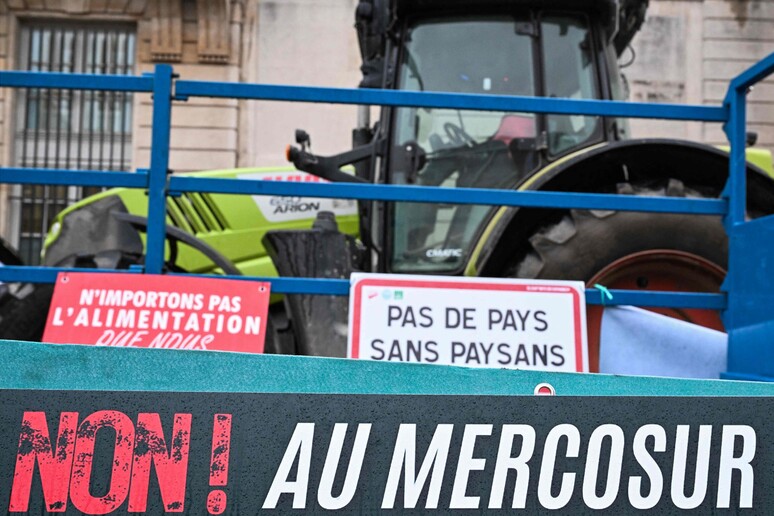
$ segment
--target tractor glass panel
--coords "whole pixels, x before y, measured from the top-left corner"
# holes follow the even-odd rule
[[[545,96],[578,99],[591,99],[598,98],[594,65],[592,37],[585,20],[578,18],[551,16],[542,18],[541,28],[545,92]],[[597,136],[599,124],[599,117],[568,115],[548,115],[547,120],[547,130],[549,151],[550,155],[558,155],[580,146]]]
[[[390,172],[392,183],[451,187],[512,188],[538,165],[536,117],[531,114],[449,109],[399,108],[396,112]],[[532,24],[509,17],[499,18],[433,21],[416,25],[408,31],[402,53],[399,86],[402,90],[535,96]],[[492,210],[486,206],[474,206],[395,203],[393,218],[393,240],[391,269],[397,271],[453,271],[461,267],[471,242]]]

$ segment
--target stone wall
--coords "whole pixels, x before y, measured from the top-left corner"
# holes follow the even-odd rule
[[[238,81],[240,77],[242,2],[237,0],[208,1],[204,0],[120,0],[62,0],[58,1],[2,0],[0,6],[0,53],[4,68],[14,68],[14,56],[6,51],[8,41],[18,37],[19,20],[39,18],[97,22],[130,21],[137,25],[137,73],[152,71],[155,64],[161,62],[174,64],[175,72],[188,79],[224,81]],[[236,101],[194,99],[190,101],[177,103],[173,111],[173,132],[171,150],[171,168],[176,171],[198,170],[202,168],[229,168],[235,166],[237,155],[238,106]],[[133,168],[148,167],[150,147],[150,95],[136,95]],[[8,143],[8,131],[2,131],[4,145]],[[5,159],[13,159],[5,152]]]
[[[730,79],[756,62],[774,51],[774,0],[705,0],[704,15],[703,98],[705,103],[716,103],[721,102]],[[774,150],[774,76],[761,83],[748,95],[748,130],[759,132],[758,146]],[[718,126],[706,126],[703,139],[712,144],[726,141]]]
[[[151,72],[156,62],[166,62],[172,64],[176,73],[183,79],[238,82],[240,76],[242,7],[241,2],[209,2],[205,0],[184,0],[178,5],[180,10],[170,10],[170,4],[162,1],[146,10],[145,16],[138,21],[138,50],[139,72]],[[228,99],[192,98],[186,101],[175,102],[172,111],[172,125],[170,151],[170,169],[175,172],[232,168],[237,164],[237,134],[239,115],[238,101]],[[149,166],[152,122],[152,103],[149,95],[139,96],[136,107],[135,132],[136,165],[142,167]]]
[[[360,59],[354,27],[354,12],[358,0],[262,0],[247,3],[243,43],[244,55],[241,80],[247,82],[353,88],[360,82]],[[356,121],[356,108],[352,106],[337,106],[320,104],[246,101],[240,128],[240,166],[259,166],[286,165],[284,154],[286,145],[293,142],[295,128],[303,128],[310,134],[313,152],[324,154],[331,154],[347,150],[351,145],[351,133]]]
[[[636,55],[634,63],[624,70],[630,86],[630,99],[635,101],[721,105],[729,80],[774,50],[774,0],[651,0],[646,22],[633,44]],[[725,144],[726,140],[719,124],[653,121],[632,121],[632,132],[635,137],[654,136],[684,138],[715,144]],[[748,97],[748,130],[758,132],[758,146],[774,150],[774,79],[770,79],[758,85]],[[631,57],[627,51],[621,59],[625,62]]]
[[[156,63],[171,63],[178,74],[187,79],[223,81],[239,81],[242,62],[241,42],[242,38],[243,0],[30,0],[0,0],[0,66],[4,69],[19,69],[13,43],[18,40],[22,24],[27,20],[57,20],[94,23],[131,22],[137,26],[136,73],[151,72]],[[193,99],[186,102],[177,102],[173,109],[170,154],[170,168],[176,172],[235,167],[238,160],[239,103],[235,100]],[[151,134],[151,95],[135,95],[132,135],[131,170],[149,167]],[[0,161],[5,166],[14,164],[12,124],[14,112],[11,107],[14,91],[3,88],[0,92]],[[0,235],[13,240],[18,223],[7,200],[12,187],[0,184]]]

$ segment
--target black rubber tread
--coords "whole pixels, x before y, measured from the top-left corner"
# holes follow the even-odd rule
[[[272,304],[267,315],[266,328],[266,334],[264,348],[264,353],[269,354],[278,354],[293,355],[297,354],[295,339],[290,321],[287,316],[287,313],[284,301],[276,306]]]
[[[11,247],[9,243],[5,241],[1,236],[0,238],[0,264],[9,265],[23,265],[23,262],[15,250]]]
[[[50,301],[53,293],[53,284],[36,284],[28,283],[22,285],[13,293],[6,294],[9,298],[0,307],[0,339],[9,340],[40,341],[43,335],[48,314]]]
[[[725,269],[727,265],[727,238],[720,217],[691,215],[587,210],[570,210],[557,222],[541,228],[530,237],[528,251],[509,268],[507,275],[511,277],[543,279],[562,279],[587,281],[603,268],[618,259],[636,252],[659,249],[677,250],[691,253],[709,260]],[[658,187],[622,183],[618,185],[618,193],[642,196],[662,196],[696,198],[707,198],[702,194],[686,186],[679,180],[671,179]]]

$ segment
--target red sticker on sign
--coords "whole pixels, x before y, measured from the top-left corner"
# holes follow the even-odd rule
[[[50,308],[43,341],[50,343],[84,344],[105,346],[181,349],[262,353],[264,349],[265,330],[270,291],[270,283],[211,278],[113,273],[59,273]]]

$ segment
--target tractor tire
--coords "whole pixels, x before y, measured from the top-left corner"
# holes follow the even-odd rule
[[[51,300],[54,290],[54,284],[38,284],[27,283],[15,285],[0,299],[0,339],[33,341],[38,342],[42,341]],[[98,255],[81,255],[70,257],[69,261],[56,264],[57,266],[83,268],[85,272],[89,269],[99,268]],[[137,263],[136,259],[122,258],[118,268],[126,268],[133,263]],[[115,252],[107,251],[104,256],[109,256]]]
[[[525,251],[506,272],[507,276],[520,278],[574,280],[582,281],[589,287],[599,284],[611,289],[683,291],[718,293],[727,267],[728,240],[720,217],[691,215],[591,210],[571,210],[564,213],[559,221],[540,228],[530,236]],[[653,185],[622,183],[617,186],[618,193],[642,196],[661,196],[695,198],[708,198],[712,196],[685,186],[680,180],[670,179],[665,184]],[[689,309],[654,309],[653,311],[722,331],[723,327],[718,312]],[[591,371],[598,371],[600,326],[602,307],[589,306],[587,311],[589,342],[589,361]]]
[[[18,290],[6,294],[0,307],[0,339],[9,340],[40,341],[43,335],[48,314],[49,305],[53,291],[53,284],[38,284],[26,283],[18,286]]]

